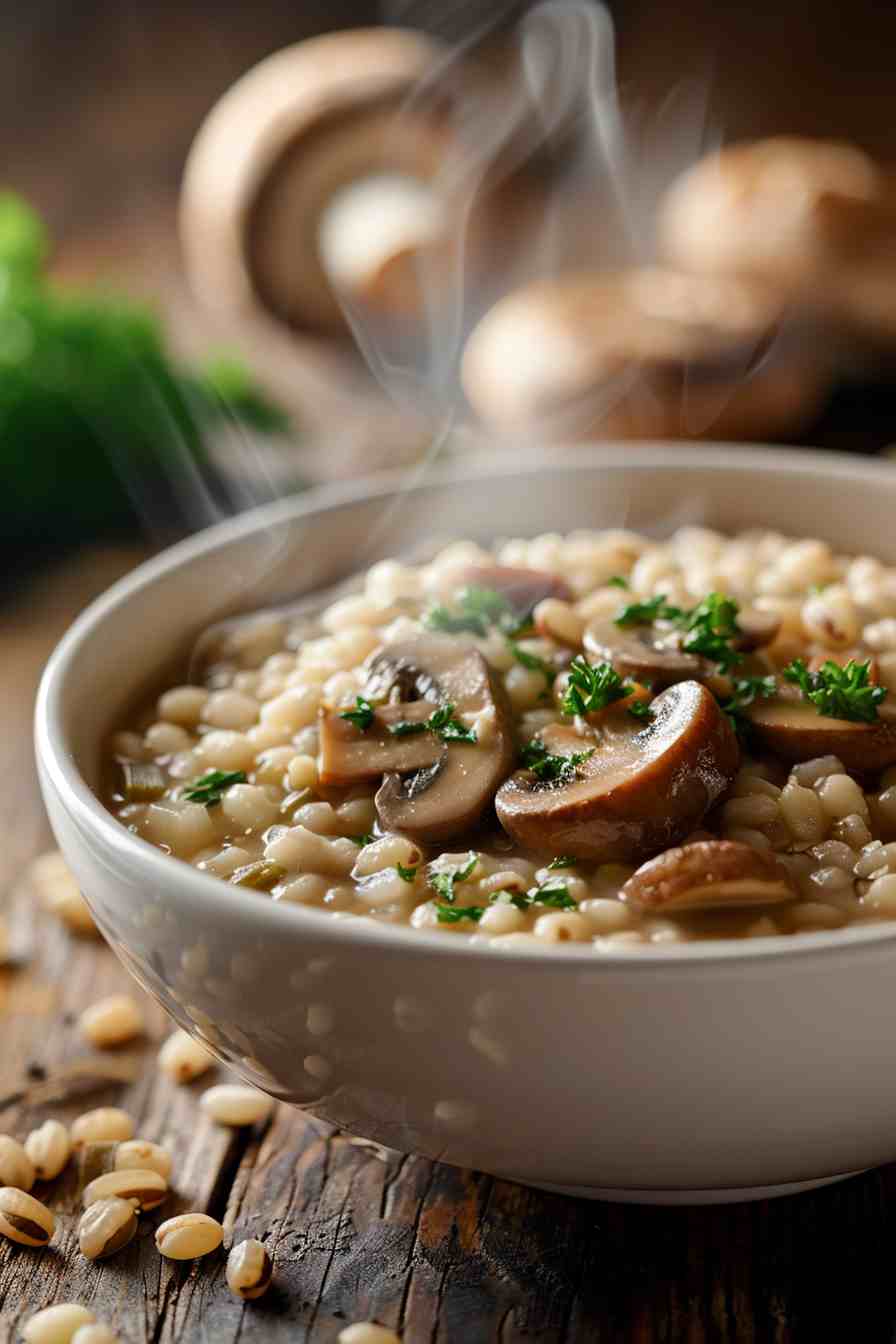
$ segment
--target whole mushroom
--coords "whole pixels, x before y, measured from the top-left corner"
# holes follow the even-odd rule
[[[814,413],[828,382],[827,371],[798,344],[781,337],[788,314],[772,290],[760,283],[727,277],[693,276],[671,270],[645,269],[614,274],[583,272],[531,284],[502,298],[476,326],[466,345],[462,365],[462,383],[471,406],[488,426],[507,432],[524,430],[564,440],[591,434],[618,437],[753,437],[792,433]]]

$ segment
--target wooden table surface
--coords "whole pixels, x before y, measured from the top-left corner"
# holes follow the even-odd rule
[[[18,959],[0,974],[0,1130],[21,1137],[50,1115],[69,1119],[93,1105],[120,1104],[134,1115],[139,1135],[168,1144],[174,1155],[174,1194],[164,1214],[203,1209],[224,1221],[227,1241],[257,1235],[275,1259],[275,1286],[260,1303],[239,1304],[227,1292],[221,1253],[193,1265],[161,1260],[153,1245],[154,1215],[143,1220],[136,1242],[108,1262],[89,1263],[79,1255],[75,1233],[78,1202],[74,1173],[45,1192],[58,1217],[58,1231],[49,1250],[0,1245],[0,1344],[12,1341],[30,1312],[56,1301],[81,1301],[117,1328],[126,1344],[332,1342],[351,1320],[375,1319],[400,1331],[406,1344],[591,1341],[648,1344],[785,1344],[834,1340],[870,1344],[895,1338],[892,1274],[896,1180],[893,1169],[865,1174],[829,1189],[768,1203],[700,1209],[642,1208],[573,1201],[391,1151],[318,1125],[280,1104],[270,1125],[256,1131],[225,1131],[203,1119],[196,1101],[208,1077],[186,1088],[167,1084],[154,1068],[155,1049],[169,1028],[161,1009],[146,999],[149,1028],[145,1044],[99,1054],[80,1042],[73,1019],[86,1004],[115,989],[142,995],[103,943],[74,938],[42,911],[20,876],[28,860],[50,844],[32,765],[29,722],[36,679],[49,650],[78,608],[135,560],[132,552],[86,552],[44,572],[3,612],[0,624],[0,730],[4,747],[0,777],[0,859]]]

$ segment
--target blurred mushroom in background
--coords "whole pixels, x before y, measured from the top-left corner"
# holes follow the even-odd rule
[[[806,307],[833,328],[842,327],[855,339],[893,345],[896,331],[896,176],[855,145],[796,137],[777,137],[730,146],[701,160],[672,186],[661,206],[659,222],[660,249],[670,263],[698,274],[747,276],[762,279],[792,301]]]
[[[530,285],[506,297],[482,319],[467,343],[462,366],[463,385],[471,405],[485,423],[502,432],[527,432],[552,439],[599,437],[645,438],[720,437],[743,439],[794,435],[817,410],[830,381],[830,371],[791,325],[786,304],[772,288],[757,281],[644,268],[618,273],[579,273]]]

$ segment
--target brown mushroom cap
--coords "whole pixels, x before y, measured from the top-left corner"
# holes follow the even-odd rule
[[[878,722],[868,723],[832,718],[819,714],[815,706],[801,699],[796,691],[782,686],[776,696],[756,701],[746,711],[758,742],[765,748],[788,762],[797,763],[828,755],[836,755],[849,770],[877,771],[896,763],[896,708],[885,705],[880,709]]]
[[[820,269],[843,261],[856,244],[856,234],[863,235],[887,196],[886,177],[862,149],[845,143],[782,136],[731,146],[698,162],[671,187],[660,207],[660,234],[665,255],[689,270],[773,276],[776,282],[796,291],[819,274]]]
[[[423,695],[426,712],[416,709],[425,718],[437,704],[452,703],[456,718],[491,711],[491,731],[476,743],[442,742],[431,734],[423,734],[437,744],[439,754],[431,764],[406,774],[397,770],[387,773],[375,799],[379,820],[385,830],[398,831],[416,841],[436,843],[465,832],[477,823],[513,764],[513,721],[501,687],[481,653],[468,642],[456,637],[432,634],[387,647],[370,661],[369,674],[381,690],[389,678],[404,696]],[[403,717],[419,702],[412,699],[389,707]]]
[[[527,429],[566,439],[588,432],[631,435],[662,432],[677,438],[710,431],[741,437],[760,427],[772,432],[796,423],[816,406],[822,380],[801,351],[787,351],[776,341],[785,315],[778,297],[759,282],[713,276],[692,276],[670,270],[644,269],[613,275],[588,271],[528,285],[501,299],[476,326],[467,343],[462,362],[462,383],[470,404],[484,422],[506,431]]]
[[[499,790],[495,804],[502,826],[519,843],[533,850],[567,854],[600,862],[640,860],[678,842],[699,825],[707,811],[730,784],[738,768],[739,752],[733,731],[710,691],[695,681],[681,681],[652,701],[653,719],[645,724],[614,705],[607,711],[596,741],[594,753],[578,767],[576,777],[568,784],[541,784],[529,770],[518,771]],[[550,752],[569,756],[591,745],[564,724],[543,730],[541,737]]]
[[[646,911],[666,913],[704,909],[719,909],[779,903],[795,899],[798,894],[788,872],[775,856],[739,842],[714,840],[697,842],[668,850],[643,864],[623,886],[620,895],[626,903]]]

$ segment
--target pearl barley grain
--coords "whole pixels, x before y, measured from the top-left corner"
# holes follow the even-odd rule
[[[167,1181],[156,1170],[126,1169],[111,1171],[97,1177],[88,1183],[83,1192],[82,1203],[87,1208],[99,1201],[115,1198],[126,1201],[131,1201],[143,1212],[154,1209],[166,1199],[168,1194]]]
[[[68,1303],[61,1303],[46,1308],[32,1316],[23,1327],[22,1334],[26,1344],[70,1344],[76,1332],[80,1327],[95,1323],[96,1318],[93,1312],[82,1304]]]
[[[273,1272],[272,1262],[264,1245],[256,1239],[248,1239],[234,1246],[228,1256],[226,1268],[226,1278],[229,1287],[234,1296],[243,1300],[254,1300],[263,1295],[270,1285]]]
[[[164,1043],[158,1052],[158,1064],[161,1071],[174,1081],[181,1084],[189,1083],[208,1070],[214,1062],[214,1058],[204,1046],[183,1030],[176,1030]]]
[[[200,1098],[200,1106],[207,1115],[219,1124],[236,1127],[251,1125],[268,1118],[274,1103],[270,1097],[250,1087],[234,1084],[220,1084],[207,1089]]]
[[[134,1205],[127,1199],[113,1196],[96,1201],[86,1208],[79,1221],[78,1234],[80,1250],[87,1259],[96,1260],[107,1258],[128,1245],[136,1233],[138,1219]]]
[[[119,1338],[110,1327],[103,1323],[92,1323],[80,1326],[72,1337],[71,1344],[119,1344]]]
[[[55,1231],[55,1217],[48,1208],[30,1195],[17,1188],[0,1188],[0,1235],[23,1245],[34,1247],[46,1246]]]
[[[99,1049],[108,1049],[127,1043],[143,1033],[145,1024],[142,1012],[136,1001],[130,995],[119,994],[109,996],[92,1005],[82,1012],[78,1023],[81,1034],[88,1043]]]
[[[61,1172],[68,1162],[71,1152],[71,1141],[67,1127],[57,1120],[49,1119],[29,1134],[25,1142],[24,1148],[34,1167],[35,1175],[40,1180],[52,1180]]]
[[[140,1170],[157,1172],[167,1183],[171,1175],[172,1161],[170,1153],[160,1145],[147,1140],[135,1139],[116,1144],[114,1155],[114,1171]]]
[[[219,1247],[223,1239],[223,1228],[219,1222],[207,1215],[199,1213],[187,1213],[172,1218],[162,1223],[156,1230],[155,1239],[157,1248],[164,1257],[179,1260],[195,1259],[210,1253]]]
[[[75,1119],[71,1127],[72,1148],[80,1148],[89,1143],[108,1141],[121,1141],[134,1138],[134,1123],[131,1117],[123,1110],[113,1107],[101,1107],[84,1113]]]
[[[14,1139],[5,1135],[0,1135],[0,1186],[17,1188],[27,1192],[32,1188],[35,1178],[34,1166],[24,1147]]]
[[[341,1331],[337,1338],[339,1344],[401,1344],[400,1336],[388,1328],[369,1322],[359,1322],[349,1326]]]

